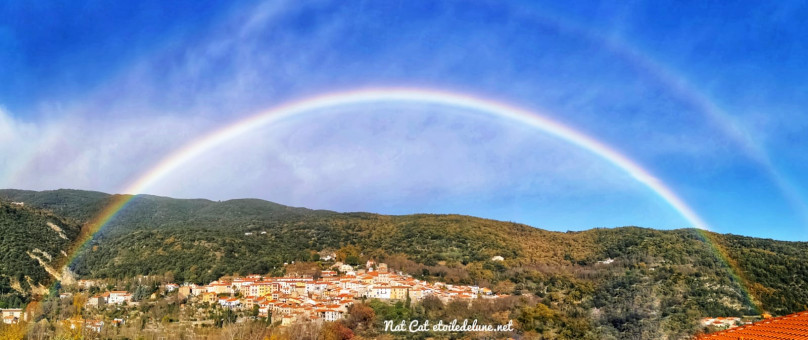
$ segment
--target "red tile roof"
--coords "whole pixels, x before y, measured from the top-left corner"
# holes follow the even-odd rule
[[[723,340],[756,340],[760,339],[775,340],[790,340],[801,339],[808,340],[808,311],[807,311],[779,317],[770,318],[748,325],[737,327],[722,331],[698,336],[696,339]]]

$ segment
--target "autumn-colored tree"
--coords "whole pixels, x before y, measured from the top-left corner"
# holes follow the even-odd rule
[[[351,306],[348,310],[348,316],[346,321],[348,326],[352,329],[357,329],[362,328],[367,329],[371,327],[374,323],[376,318],[376,314],[374,310],[369,306],[363,303],[358,303]]]
[[[13,324],[9,325],[0,323],[0,340],[20,340],[24,338],[26,333],[26,328],[24,323]]]
[[[325,325],[322,329],[320,334],[323,340],[343,340],[352,339],[354,336],[354,332],[350,328],[346,327],[343,323],[339,322],[332,322]]]
[[[77,293],[73,295],[73,307],[75,308],[75,312],[74,316],[80,316],[82,312],[84,306],[87,301],[87,299],[86,295],[79,293]]]
[[[512,294],[516,286],[513,282],[507,280],[503,280],[503,281],[498,282],[492,289],[495,293],[500,294]]]
[[[336,252],[337,260],[345,262],[348,257],[351,256],[358,258],[360,256],[361,252],[359,248],[357,246],[353,245],[348,245],[346,246],[341,248],[337,251]]]

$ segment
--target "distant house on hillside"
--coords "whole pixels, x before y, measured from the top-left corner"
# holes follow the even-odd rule
[[[702,326],[711,326],[715,327],[719,329],[727,329],[741,324],[741,317],[709,317],[707,318],[703,318],[701,321]]]
[[[99,307],[99,306],[107,304],[108,300],[109,294],[107,291],[106,293],[93,296],[87,299],[86,303],[85,305],[89,307]]]
[[[98,285],[98,282],[97,282],[93,280],[88,280],[82,279],[77,282],[77,286],[81,289],[88,289],[90,288]]]
[[[125,291],[112,291],[110,292],[109,293],[108,304],[126,304],[132,301],[132,295]]]
[[[179,287],[179,285],[177,284],[170,283],[166,284],[164,288],[165,288],[166,292],[172,292],[178,289]]]
[[[25,321],[26,317],[24,314],[22,309],[18,309],[0,309],[0,315],[2,318],[3,323],[8,324],[15,324],[21,321]]]
[[[239,307],[241,301],[237,298],[233,298],[221,297],[223,298],[219,298],[219,303],[222,307],[230,309],[234,309]]]
[[[321,262],[322,261],[331,261],[336,259],[336,255],[335,253],[331,251],[326,251],[324,250],[319,252]]]
[[[87,329],[93,332],[100,333],[102,330],[104,325],[104,321],[100,320],[86,320],[85,325],[86,329]]]

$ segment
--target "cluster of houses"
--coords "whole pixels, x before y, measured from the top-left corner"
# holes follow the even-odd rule
[[[106,323],[102,320],[90,319],[84,319],[80,317],[74,317],[69,319],[61,321],[62,326],[68,329],[73,330],[80,330],[83,328],[89,331],[100,333]],[[113,322],[114,324],[119,325],[123,323],[123,319],[115,319]]]
[[[178,291],[180,297],[194,303],[218,305],[226,309],[257,312],[259,317],[266,317],[272,315],[274,321],[282,321],[283,326],[299,321],[334,321],[343,318],[356,299],[375,299],[395,301],[419,301],[429,296],[434,296],[446,302],[457,299],[465,300],[498,298],[490,289],[473,286],[452,285],[438,282],[432,283],[415,279],[411,276],[390,272],[385,264],[368,261],[367,266],[368,270],[354,270],[351,266],[339,263],[332,267],[345,274],[340,276],[336,270],[321,271],[318,279],[310,276],[290,277],[267,277],[259,275],[251,275],[244,277],[225,277],[206,285],[185,284],[181,286],[176,284],[166,284],[164,288],[166,292]],[[112,291],[95,296],[88,300],[88,305],[93,306],[104,304],[131,304],[131,294],[123,291]]]
[[[334,321],[343,318],[349,307],[357,299],[374,299],[398,301],[410,300],[419,301],[428,296],[434,296],[446,302],[455,299],[470,300],[480,298],[497,298],[490,289],[473,286],[462,286],[422,281],[403,274],[390,272],[384,263],[376,264],[371,260],[366,265],[369,271],[355,271],[348,265],[337,263],[333,269],[337,269],[346,274],[340,275],[335,270],[321,271],[319,279],[311,277],[266,277],[259,275],[221,279],[204,286],[189,284],[177,288],[181,297],[190,298],[202,303],[217,304],[225,308],[237,310],[257,310],[259,318],[271,315],[276,322],[280,318],[283,326],[298,321]]]
[[[103,305],[129,305],[132,301],[132,295],[126,291],[110,291],[104,293],[93,296],[87,300],[86,305],[88,307],[97,307]]]

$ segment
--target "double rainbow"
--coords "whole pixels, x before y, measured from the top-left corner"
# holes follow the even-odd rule
[[[640,165],[606,144],[552,119],[538,111],[531,111],[503,103],[462,94],[435,90],[400,88],[376,88],[326,94],[284,104],[245,118],[201,137],[168,155],[147,172],[139,177],[122,191],[125,195],[119,195],[87,224],[82,239],[69,258],[69,262],[74,261],[79,249],[107,224],[138,194],[142,193],[185,164],[215,147],[223,144],[241,135],[282,120],[324,109],[379,103],[425,104],[472,111],[524,124],[563,140],[588,151],[619,168],[644,185],[665,201],[693,227],[699,229],[699,233],[721,260],[727,264],[731,275],[740,282],[744,294],[754,302],[744,285],[744,281],[737,273],[737,269],[708,233],[709,228],[702,218],[665,184]]]

